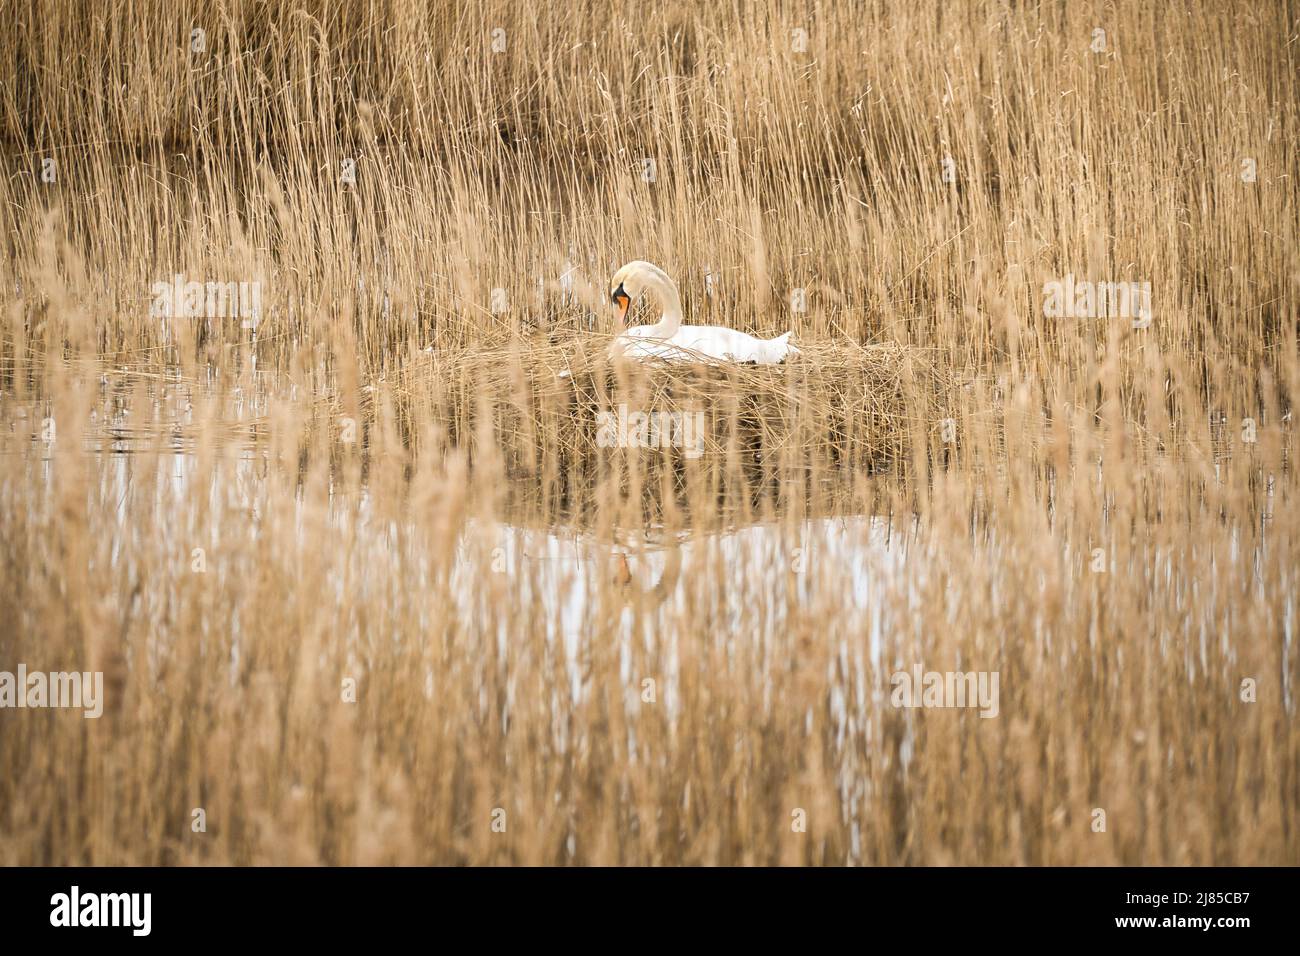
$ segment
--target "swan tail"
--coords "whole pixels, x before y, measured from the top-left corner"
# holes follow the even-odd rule
[[[768,352],[770,361],[777,363],[784,361],[788,357],[801,354],[799,349],[789,342],[792,332],[788,331],[783,334],[770,340],[768,344]]]

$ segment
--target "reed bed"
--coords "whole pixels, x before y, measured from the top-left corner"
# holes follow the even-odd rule
[[[40,0],[7,10],[0,64],[0,678],[18,668],[103,675],[102,714],[57,707],[0,707],[0,864],[934,865],[1293,864],[1300,858],[1295,397],[1300,388],[1296,5],[1285,2],[1092,5],[953,2],[763,3],[718,8],[592,0],[546,10],[501,3]],[[635,257],[656,261],[680,284],[687,320],[770,336],[792,330],[802,355],[778,368],[612,362],[608,276]],[[997,674],[997,707],[905,707],[892,697],[900,673]],[[1145,288],[1140,315],[1099,308],[1093,293],[1121,282]]]

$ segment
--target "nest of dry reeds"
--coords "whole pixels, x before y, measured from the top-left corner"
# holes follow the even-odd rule
[[[946,384],[926,351],[898,345],[801,345],[802,354],[779,366],[611,360],[606,339],[593,336],[561,342],[439,352],[389,378],[385,388],[412,443],[432,434],[448,447],[479,448],[488,440],[500,456],[507,477],[548,484],[553,494],[568,501],[622,463],[633,463],[647,487],[664,468],[679,472],[694,467],[714,474],[716,484],[740,474],[758,484],[804,472],[811,478],[841,470],[877,472],[900,461],[916,425],[936,421]]]

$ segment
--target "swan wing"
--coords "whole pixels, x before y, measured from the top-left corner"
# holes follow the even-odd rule
[[[689,362],[700,360],[700,356],[692,353],[689,349],[683,348],[669,340],[656,339],[641,335],[621,337],[617,343],[619,353],[624,356],[636,359],[654,358],[666,361]]]
[[[637,359],[652,358],[666,361],[704,363],[711,361],[764,364],[778,364],[791,355],[798,354],[798,350],[788,343],[790,333],[769,340],[755,337],[731,328],[718,326],[683,326],[668,340],[648,336],[649,326],[629,328],[616,342],[621,355]]]
[[[720,360],[736,362],[751,362],[759,364],[778,364],[791,354],[798,354],[796,349],[788,344],[789,333],[770,340],[758,338],[731,328],[716,326],[682,326],[669,342]]]

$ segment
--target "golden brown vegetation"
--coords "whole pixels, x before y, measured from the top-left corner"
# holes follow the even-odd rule
[[[1298,856],[1297,488],[1291,414],[1300,379],[1297,357],[1297,10],[1292,2],[1083,4],[882,0],[875,3],[573,4],[50,1],[5,5],[0,54],[0,227],[0,669],[103,671],[106,713],[0,709],[0,863],[1293,864]],[[681,282],[689,320],[770,335],[792,327],[805,355],[784,369],[663,369],[609,365],[606,276],[628,258],[656,260]],[[914,668],[999,672],[1000,714],[891,707],[890,674]],[[599,447],[595,413],[618,407],[704,413],[702,454]],[[174,277],[262,284],[260,321],[158,318],[150,286]],[[1043,284],[1066,277],[1151,283],[1152,321],[1048,317]]]

